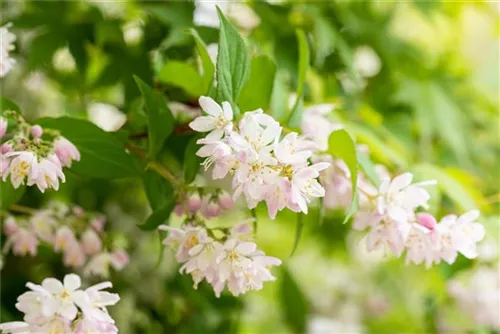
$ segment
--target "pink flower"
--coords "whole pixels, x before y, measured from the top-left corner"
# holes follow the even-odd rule
[[[101,251],[102,247],[102,242],[100,238],[96,232],[92,229],[88,228],[83,234],[81,238],[82,248],[83,246],[83,251],[88,255],[93,255]]]
[[[73,161],[80,161],[80,153],[76,146],[69,141],[65,138],[61,136],[55,139],[53,145],[54,143],[54,150],[63,167],[71,167]]]
[[[4,137],[7,131],[8,123],[6,119],[2,117],[0,117],[0,139]]]
[[[62,171],[62,168],[58,159],[55,154],[51,154],[46,157],[41,159],[38,165],[38,173],[34,175],[29,178],[28,185],[36,184],[39,189],[42,193],[48,188],[59,189],[59,178],[64,184],[65,180],[65,176]]]
[[[112,265],[114,269],[119,271],[123,269],[129,262],[129,256],[127,252],[125,250],[121,249],[117,249],[117,250],[112,251],[110,261],[111,259],[111,265]]]
[[[51,244],[54,240],[54,229],[57,225],[57,221],[52,217],[51,212],[44,210],[40,210],[35,213],[31,218],[30,222],[34,232],[40,239]]]
[[[64,252],[63,262],[66,266],[70,266],[74,268],[78,268],[82,267],[85,263],[86,259],[86,256],[82,246],[77,242],[75,240],[75,242],[69,245],[66,248]]]
[[[426,213],[421,213],[417,214],[417,222],[421,225],[425,227],[430,230],[433,230],[436,226],[437,223],[435,218],[430,214]]]
[[[31,127],[30,132],[33,137],[33,138],[38,139],[43,135],[43,131],[42,127],[38,125],[35,125]]]
[[[104,230],[104,226],[106,221],[106,216],[104,215],[97,215],[90,220],[90,224],[97,232],[101,232]]]
[[[5,235],[10,236],[17,232],[19,230],[19,226],[17,225],[16,220],[13,216],[9,216],[4,220],[3,225],[3,230],[5,234]]]
[[[70,228],[66,226],[62,226],[57,230],[54,243],[54,249],[56,252],[62,250],[66,251],[66,250],[77,242],[76,238],[73,232]]]
[[[221,208],[218,203],[210,198],[205,197],[203,200],[203,204],[201,210],[202,214],[207,218],[211,218],[216,217],[220,214],[221,210]]]
[[[23,256],[29,253],[32,256],[36,256],[37,253],[38,241],[35,235],[31,232],[23,228],[19,228],[16,232],[9,237],[6,243],[5,247],[7,248],[12,245],[13,253],[18,256]]]

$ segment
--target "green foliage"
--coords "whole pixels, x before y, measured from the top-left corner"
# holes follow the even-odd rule
[[[202,159],[196,155],[196,153],[200,147],[196,142],[200,137],[195,135],[189,142],[185,150],[184,157],[184,180],[187,185],[193,182],[199,170]]]
[[[115,178],[133,177],[139,175],[139,170],[135,159],[125,151],[125,147],[112,133],[106,132],[89,122],[84,120],[67,117],[59,118],[46,118],[40,119],[36,122],[43,127],[49,128],[57,130],[77,147],[81,154],[81,161],[73,164],[70,171],[86,177],[101,178],[106,178],[110,179]]]
[[[0,210],[6,210],[13,204],[17,203],[21,198],[25,192],[26,189],[25,186],[20,186],[19,188],[15,189],[7,179],[7,182],[0,182]]]
[[[267,109],[270,103],[271,95],[275,78],[276,69],[276,65],[267,55],[258,55],[260,56],[253,57],[251,61],[251,67],[249,80],[243,88],[238,101],[239,108],[244,111],[248,111],[255,110],[259,108]]]
[[[305,333],[307,324],[307,320],[309,309],[309,304],[300,287],[286,266],[282,266],[280,278],[280,299],[284,317],[288,325],[293,332],[294,333]]]
[[[290,116],[288,120],[288,125],[295,128],[299,127],[301,123],[303,110],[304,88],[307,71],[309,67],[309,48],[306,35],[303,30],[297,30],[297,35],[299,48],[298,77],[298,83],[296,95],[296,100],[291,112]]]
[[[380,185],[380,181],[376,171],[375,168],[374,164],[372,162],[365,153],[357,151],[356,153],[357,157],[358,164],[359,166],[371,182],[376,186]]]
[[[174,189],[172,185],[154,171],[148,170],[143,174],[143,183],[145,192],[149,202],[150,206],[153,211],[144,224],[140,224],[139,226],[142,230],[149,231],[156,229],[161,224],[165,223],[168,219],[175,205],[175,198]]]
[[[199,54],[201,61],[202,77],[203,95],[207,95],[212,85],[213,80],[215,72],[215,67],[209,55],[204,42],[199,35],[195,29],[191,29],[191,34],[192,34],[196,44],[197,50]]]
[[[152,157],[156,156],[162,148],[165,141],[173,131],[174,127],[174,118],[165,101],[164,97],[157,93],[139,78],[135,77],[138,86],[143,96],[143,100],[144,106],[148,119],[149,151],[149,155]]]
[[[203,79],[192,66],[184,62],[174,61],[168,61],[160,71],[158,78],[162,83],[166,83],[181,88],[191,96],[198,97],[206,92]]]
[[[218,10],[221,25],[220,30],[219,45],[217,63],[217,98],[219,102],[226,101],[230,102],[233,108],[236,118],[239,114],[239,110],[237,107],[237,103],[239,95],[249,77],[250,65],[250,61],[245,43],[235,28],[225,17],[219,9]]]
[[[352,188],[352,202],[344,220],[344,224],[357,212],[358,208],[357,180],[358,166],[358,162],[356,149],[354,141],[347,131],[341,129],[333,132],[330,136],[328,142],[328,152],[334,157],[343,160],[347,166],[350,172]]]
[[[292,257],[295,253],[299,244],[300,240],[302,236],[303,229],[304,223],[303,215],[304,214],[300,213],[298,214],[297,215],[297,219],[295,231],[295,237],[294,244],[292,250],[291,255]]]

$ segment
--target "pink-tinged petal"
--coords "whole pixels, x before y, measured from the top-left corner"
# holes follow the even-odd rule
[[[480,216],[480,212],[477,210],[472,210],[460,216],[457,221],[457,224],[463,224],[473,222]]]
[[[395,177],[390,184],[388,188],[388,192],[391,193],[399,191],[408,186],[411,184],[413,178],[413,174],[409,173],[404,173]]]
[[[225,120],[231,121],[233,118],[233,111],[231,106],[229,102],[225,101],[226,102],[222,102],[223,114]]]
[[[63,289],[64,288],[62,283],[58,280],[54,278],[47,278],[43,280],[41,286],[46,290],[50,292],[55,294],[60,293]]]
[[[430,230],[432,230],[436,227],[437,223],[436,219],[430,214],[426,213],[419,213],[417,216],[417,220],[419,224],[425,227]]]
[[[251,242],[242,242],[236,246],[235,251],[239,253],[244,255],[248,255],[256,251],[257,247],[257,246],[255,243]]]
[[[407,212],[403,209],[399,207],[395,206],[393,206],[388,208],[388,212],[387,213],[390,218],[395,221],[402,222],[406,222],[408,218],[408,216]]]
[[[331,164],[327,162],[321,162],[312,165],[309,167],[319,172],[326,169],[330,167]]]
[[[209,116],[201,116],[196,118],[196,119],[189,123],[189,126],[194,130],[200,132],[206,132],[211,131],[216,128],[216,121],[213,117]]]
[[[205,158],[213,155],[213,154],[215,150],[216,146],[212,145],[204,145],[206,146],[202,146],[196,153],[197,156]]]
[[[199,103],[202,109],[208,114],[214,117],[218,117],[219,115],[223,114],[223,112],[219,104],[216,103],[212,98],[204,96],[199,97]]]
[[[64,277],[64,287],[69,290],[72,291],[74,291],[81,287],[81,280],[79,276],[75,274],[69,274]]]

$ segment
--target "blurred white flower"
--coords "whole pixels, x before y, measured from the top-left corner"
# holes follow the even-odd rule
[[[88,109],[88,113],[90,121],[97,125],[102,129],[106,131],[115,131],[121,128],[127,119],[126,115],[119,110],[114,106],[109,104],[101,103],[94,102],[89,105]]]
[[[193,21],[197,25],[218,28],[220,25],[219,19],[217,13],[216,6],[218,6],[225,15],[234,20],[237,25],[243,29],[247,30],[251,30],[260,24],[260,19],[249,6],[239,2],[230,0],[197,0],[195,3],[195,8]]]
[[[16,62],[14,58],[13,59],[9,53],[15,49],[14,43],[16,39],[16,37],[13,33],[8,30],[12,26],[11,22],[1,27],[0,27],[0,77],[4,77],[7,73],[11,71],[14,66]]]
[[[368,78],[375,76],[379,73],[382,65],[380,59],[376,53],[371,47],[367,46],[360,46],[355,50],[354,54],[354,58],[353,62],[354,70],[358,73],[363,77]]]

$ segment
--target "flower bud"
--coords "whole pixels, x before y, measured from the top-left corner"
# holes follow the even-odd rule
[[[96,232],[92,229],[88,228],[83,234],[81,239],[83,251],[88,255],[93,255],[101,251],[102,247],[102,242],[100,238]]]
[[[218,203],[221,208],[225,210],[229,210],[232,209],[234,203],[231,195],[226,191],[222,191],[222,192],[218,197]]]
[[[41,126],[37,125],[35,125],[31,127],[30,131],[32,136],[36,139],[40,138],[43,134],[43,130]]]
[[[200,210],[202,203],[200,196],[198,192],[193,192],[188,198],[187,203],[187,207],[190,212],[193,213],[198,212],[196,211]]]
[[[13,250],[14,255],[23,256],[29,253],[32,257],[37,255],[38,240],[35,235],[31,232],[21,227],[17,233],[14,239]]]
[[[0,117],[0,138],[3,138],[5,135],[7,131],[8,123],[6,119],[2,117]]]
[[[72,213],[77,217],[82,217],[85,213],[85,212],[81,207],[77,206],[76,206],[72,208]]]
[[[178,216],[180,217],[184,215],[184,206],[182,204],[178,203],[174,208],[174,213]]]
[[[66,226],[63,226],[57,230],[54,243],[54,249],[56,252],[60,250],[65,250],[69,248],[71,246],[76,243],[76,239],[74,235],[73,231]]]
[[[111,264],[115,270],[122,270],[129,262],[129,258],[128,254],[125,250],[121,249],[117,249],[111,253]]]
[[[74,268],[78,268],[83,266],[85,264],[86,256],[81,245],[75,240],[70,244],[68,246],[64,252],[63,262],[65,266],[70,266]]]
[[[221,209],[217,202],[209,200],[207,201],[206,201],[204,206],[203,206],[201,210],[203,215],[207,218],[210,218],[218,216],[220,213]]]
[[[18,226],[14,217],[10,216],[6,218],[4,222],[3,228],[5,235],[9,236],[14,234],[15,233],[19,230],[19,226]]]
[[[426,213],[421,213],[417,214],[417,220],[419,224],[429,229],[429,230],[433,230],[435,227],[437,223],[435,218],[430,214]]]
[[[102,232],[104,230],[104,226],[106,222],[106,216],[104,215],[97,215],[90,220],[90,223],[93,229],[98,232]]]
[[[2,144],[0,147],[0,153],[3,154],[8,153],[13,151],[12,148],[11,144],[6,142],[7,143]]]

